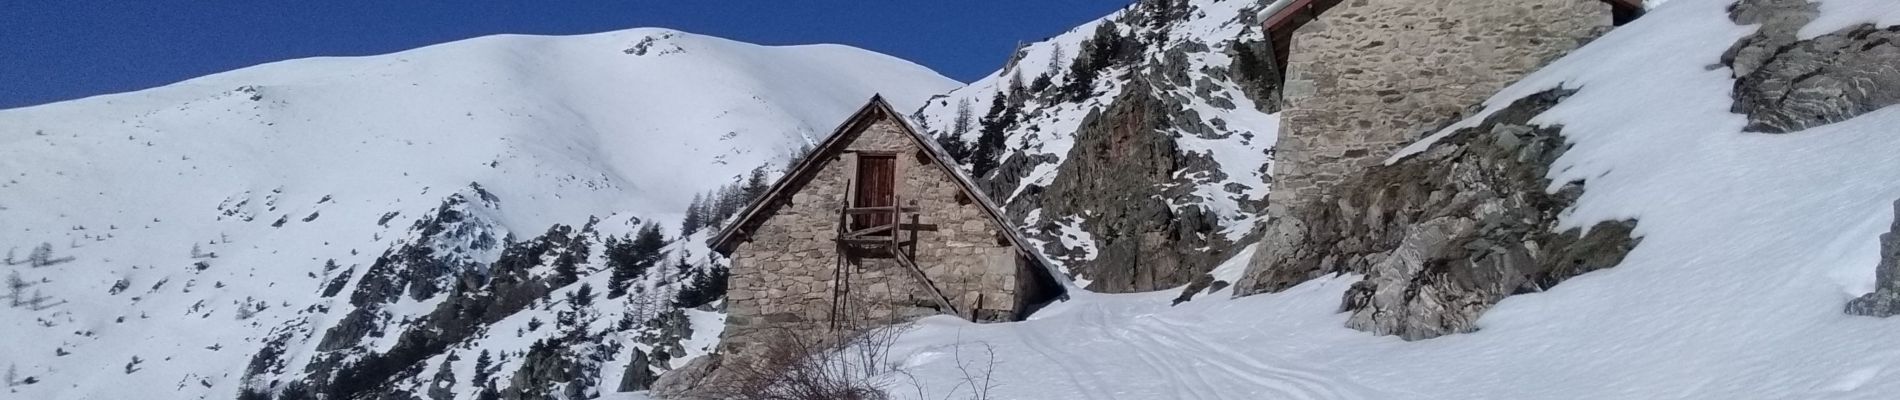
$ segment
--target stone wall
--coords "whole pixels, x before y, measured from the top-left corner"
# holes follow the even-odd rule
[[[921,155],[919,146],[893,121],[882,118],[867,128],[839,154],[831,155],[815,175],[792,195],[791,203],[777,209],[731,255],[728,325],[722,337],[722,353],[742,352],[788,330],[814,333],[830,326],[835,289],[842,290],[847,326],[870,327],[941,313],[930,290],[921,284],[907,268],[889,259],[865,259],[845,268],[845,279],[837,280],[839,258],[833,240],[838,234],[839,211],[850,197],[849,178],[855,174],[855,151],[897,152],[898,198],[903,205],[921,209],[920,223],[938,225],[936,232],[920,232],[915,261],[965,318],[1012,320],[1035,295],[1030,266],[1001,235],[1000,228],[973,199],[965,198],[955,179]]]
[[[1515,80],[1611,28],[1611,6],[1598,0],[1358,0],[1342,2],[1294,33],[1282,92],[1288,108],[1284,111],[1273,174],[1275,184],[1269,201],[1273,210],[1315,199],[1322,189],[1349,173],[1379,163],[1395,149],[1462,117],[1464,112]]]

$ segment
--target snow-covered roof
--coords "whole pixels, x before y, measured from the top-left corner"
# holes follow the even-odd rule
[[[1059,282],[1066,288],[1074,285],[1022,235],[1020,230],[1008,220],[1000,207],[976,185],[974,179],[957,167],[945,150],[933,140],[923,135],[905,115],[896,111],[881,95],[874,95],[863,107],[837,126],[832,134],[789,170],[763,195],[738,214],[738,218],[730,222],[714,238],[712,249],[728,256],[749,230],[755,229],[778,207],[785,204],[784,198],[792,194],[834,154],[843,151],[857,132],[867,128],[876,117],[883,116],[897,122],[904,134],[918,144],[932,160],[931,164],[939,167],[958,184],[966,196],[974,200],[997,225],[1018,252],[1035,264],[1055,282]]]

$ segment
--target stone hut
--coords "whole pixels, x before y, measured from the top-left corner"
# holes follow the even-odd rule
[[[778,334],[872,327],[940,314],[981,322],[1019,320],[1039,306],[1066,294],[1060,275],[1032,247],[940,147],[922,134],[880,97],[873,97],[714,238],[713,248],[730,259],[727,326],[722,337],[722,353],[741,352]]]
[[[1456,119],[1503,87],[1643,12],[1642,0],[1280,0],[1267,8],[1261,17],[1283,75],[1284,114],[1272,175],[1275,183],[1269,201],[1273,208],[1315,200],[1321,190],[1347,174],[1380,162],[1393,151]]]
[[[1271,173],[1274,184],[1268,200],[1268,222],[1259,229],[1261,250],[1235,285],[1238,296],[1283,290],[1318,273],[1359,261],[1327,258],[1307,260],[1316,244],[1306,243],[1309,224],[1296,210],[1321,210],[1340,201],[1334,197],[1341,183],[1386,160],[1393,152],[1478,110],[1482,102],[1504,87],[1618,26],[1642,16],[1642,0],[1279,0],[1258,16],[1275,48],[1274,59],[1283,66],[1281,129]]]

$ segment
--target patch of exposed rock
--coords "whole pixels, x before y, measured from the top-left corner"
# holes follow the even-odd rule
[[[1186,196],[1190,184],[1182,182],[1177,171],[1217,171],[1220,167],[1205,157],[1183,153],[1167,133],[1176,126],[1201,122],[1176,100],[1157,95],[1143,79],[1137,78],[1103,111],[1088,114],[1076,135],[1075,143],[1051,184],[1037,192],[1043,216],[1079,216],[1081,229],[1094,236],[1096,252],[1085,257],[1066,257],[1068,248],[1047,248],[1053,257],[1065,258],[1071,271],[1092,280],[1088,289],[1103,292],[1131,292],[1160,290],[1186,284],[1218,262],[1232,245],[1217,233],[1220,227],[1215,217],[1195,207],[1172,207],[1168,199]],[[1062,229],[1049,217],[1031,231],[1049,238],[1050,243],[1062,243],[1053,239]],[[1022,210],[1035,208],[1012,204],[1011,209]]]
[[[680,367],[667,372],[659,376],[651,386],[650,392],[657,398],[672,399],[696,399],[704,397],[697,393],[704,384],[710,383],[710,379],[723,361],[723,357],[718,354],[709,354],[695,359]]]
[[[1900,27],[1881,28],[1865,24],[1806,40],[1798,40],[1796,32],[1816,17],[1816,5],[1803,0],[1748,0],[1739,2],[1731,10],[1731,18],[1739,24],[1762,24],[1757,33],[1740,41],[1725,55],[1724,60],[1736,73],[1734,111],[1748,116],[1747,132],[1786,133],[1843,121],[1900,102],[1900,36]]]
[[[1846,305],[1845,312],[1850,315],[1881,317],[1889,317],[1900,314],[1900,217],[1897,217],[1889,232],[1880,236],[1880,261],[1876,268],[1876,287],[1874,291],[1852,300]],[[1895,211],[1900,213],[1900,201],[1895,201]]]
[[[1325,274],[1353,273],[1366,275],[1346,292],[1340,310],[1351,314],[1347,323],[1351,328],[1413,340],[1476,330],[1478,316],[1509,295],[1545,290],[1571,277],[1616,265],[1639,241],[1631,236],[1634,221],[1608,221],[1583,229],[1558,230],[1560,216],[1582,193],[1582,184],[1573,182],[1549,193],[1548,167],[1567,147],[1557,128],[1532,126],[1527,122],[1570,94],[1554,90],[1520,99],[1477,126],[1459,130],[1423,152],[1390,165],[1375,166],[1328,189],[1321,202],[1288,205],[1289,214],[1270,224],[1252,265],[1236,287],[1240,295],[1279,291]]]

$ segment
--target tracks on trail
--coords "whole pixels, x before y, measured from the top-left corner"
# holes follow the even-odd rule
[[[1102,306],[1092,306],[1063,317],[1064,324],[1024,327],[1014,332],[1025,348],[1056,366],[1061,371],[1033,371],[1045,374],[1060,373],[1073,385],[1066,393],[1090,400],[1161,396],[1189,400],[1294,399],[1380,399],[1379,391],[1350,381],[1343,372],[1311,368],[1264,354],[1242,342],[1232,342],[1158,314],[1119,314]]]

